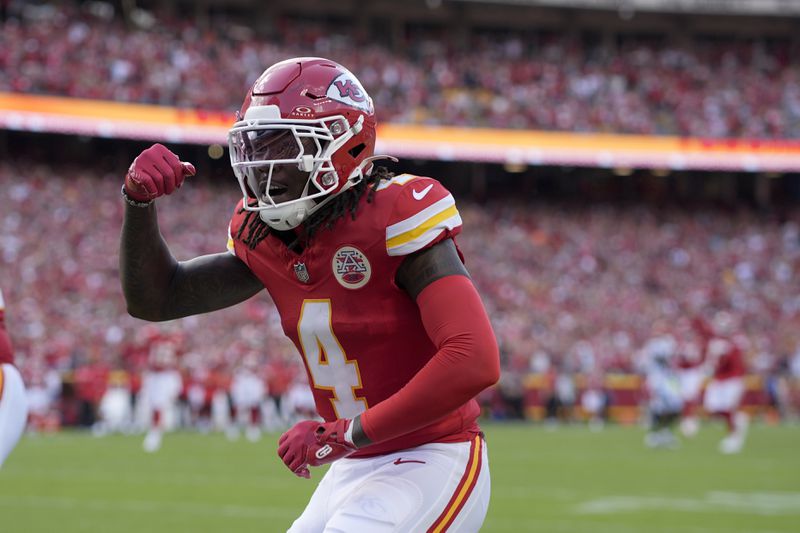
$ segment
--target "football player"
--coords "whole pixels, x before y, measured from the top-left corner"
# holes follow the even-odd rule
[[[5,304],[2,292],[0,289],[0,468],[19,440],[25,428],[28,413],[26,391],[21,375],[15,366],[12,347],[5,325]]]
[[[740,406],[745,390],[745,365],[743,351],[734,336],[734,317],[723,310],[715,314],[710,325],[701,319],[695,319],[693,325],[702,338],[705,349],[704,356],[707,372],[712,376],[706,387],[704,397],[704,408],[709,414],[721,418],[726,422],[727,435],[719,444],[719,451],[725,454],[739,453],[743,448],[748,430],[749,418]]]
[[[685,437],[693,437],[698,433],[700,426],[696,411],[700,404],[703,385],[706,378],[706,369],[703,358],[703,353],[698,343],[689,341],[684,341],[679,344],[677,367],[677,373],[680,385],[683,404],[682,416],[680,424],[680,430]]]
[[[148,368],[143,374],[140,398],[147,414],[148,430],[142,445],[144,450],[150,453],[158,451],[161,446],[164,431],[173,424],[169,423],[175,419],[176,403],[183,387],[182,377],[177,367],[178,347],[175,341],[171,339],[158,339],[150,345]]]
[[[482,302],[465,268],[454,239],[463,226],[452,195],[435,179],[407,174],[394,175],[375,164],[376,119],[371,98],[353,74],[339,64],[322,58],[295,58],[272,65],[253,83],[229,135],[230,159],[243,195],[229,224],[228,251],[178,263],[159,232],[154,199],[177,190],[195,168],[158,144],[143,151],[132,163],[122,187],[126,205],[121,241],[121,279],[130,314],[148,320],[167,320],[235,305],[266,288],[279,310],[284,330],[302,356],[319,415],[324,420],[301,420],[280,438],[278,454],[293,474],[310,478],[310,467],[332,463],[308,505],[289,531],[479,531],[488,507],[490,488],[486,443],[476,421],[480,409],[474,397],[499,379],[498,347]]]
[[[253,350],[248,348],[233,372],[230,389],[230,399],[234,414],[228,433],[229,438],[238,438],[240,427],[244,427],[245,437],[252,442],[256,442],[261,439],[262,410],[267,394],[265,382],[259,374],[257,353]]]
[[[673,432],[673,426],[680,416],[683,405],[680,388],[680,382],[674,367],[674,361],[677,344],[671,335],[662,335],[649,339],[643,349],[647,365],[645,387],[651,421],[649,430],[645,437],[645,444],[652,448],[676,448],[679,443]]]

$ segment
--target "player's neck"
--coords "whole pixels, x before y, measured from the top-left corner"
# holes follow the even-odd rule
[[[306,233],[302,225],[301,226],[285,231],[281,231],[273,230],[273,234],[291,251],[299,255],[303,252],[307,244],[306,241]]]

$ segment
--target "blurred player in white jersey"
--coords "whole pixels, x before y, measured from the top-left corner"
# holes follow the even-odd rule
[[[28,408],[25,387],[21,376],[14,364],[13,352],[11,342],[5,326],[5,304],[2,292],[0,289],[0,468],[19,440],[24,430],[26,424]]]
[[[603,385],[603,379],[602,375],[592,375],[588,380],[587,385],[581,396],[581,407],[588,418],[588,422],[589,428],[593,431],[597,431],[603,429],[605,423],[607,407],[607,397]]]
[[[293,426],[298,420],[313,418],[317,415],[313,394],[309,389],[308,381],[305,374],[298,374],[289,387],[281,404],[282,414],[282,418]]]
[[[101,400],[98,410],[99,420],[92,428],[94,435],[99,436],[117,432],[125,433],[131,430],[133,422],[131,402],[131,393],[129,379],[125,372],[117,370],[110,373],[108,387]]]
[[[258,441],[261,437],[262,407],[267,393],[264,380],[257,372],[259,364],[256,352],[250,351],[243,356],[240,363],[233,373],[230,391],[231,400],[234,412],[234,416],[229,437],[238,436],[239,427],[245,427],[245,437],[252,442]]]
[[[182,377],[176,367],[177,361],[177,348],[174,342],[168,341],[157,341],[151,346],[149,368],[143,375],[140,396],[146,407],[149,428],[143,444],[144,451],[155,452],[160,448],[163,433],[169,426],[169,419],[175,416],[176,402],[182,389]]]
[[[674,362],[676,345],[675,339],[670,334],[651,339],[645,346],[644,353],[647,361],[646,380],[646,389],[648,396],[648,405],[651,418],[650,423],[650,428],[645,438],[645,443],[648,447],[657,448],[674,448],[679,444],[673,432],[673,427],[679,418],[683,405],[678,377],[673,366]]]

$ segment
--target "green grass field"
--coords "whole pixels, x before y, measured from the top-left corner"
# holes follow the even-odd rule
[[[722,456],[715,449],[723,430],[716,426],[706,426],[698,437],[672,452],[645,449],[642,429],[614,427],[595,433],[579,426],[548,431],[539,426],[486,425],[493,485],[492,504],[482,532],[690,533],[713,532],[771,533],[800,531],[800,427],[753,427],[746,449],[738,456]],[[274,452],[276,435],[269,435],[257,445],[243,440],[230,443],[222,435],[168,434],[160,451],[150,456],[141,450],[141,436],[95,438],[87,433],[67,432],[55,435],[25,436],[0,473],[0,530],[4,533],[71,532],[284,532],[304,506],[316,483],[289,475]]]

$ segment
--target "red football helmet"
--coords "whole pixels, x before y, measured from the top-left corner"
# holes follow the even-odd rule
[[[328,200],[362,180],[365,173],[369,171],[375,148],[376,122],[372,101],[356,77],[344,67],[328,59],[306,57],[286,60],[269,67],[253,84],[228,135],[231,163],[243,193],[245,209],[259,212],[262,219],[274,229],[284,230],[296,227]],[[273,178],[279,165],[290,165],[309,175],[300,197],[276,201],[274,197],[286,195],[287,185]]]

